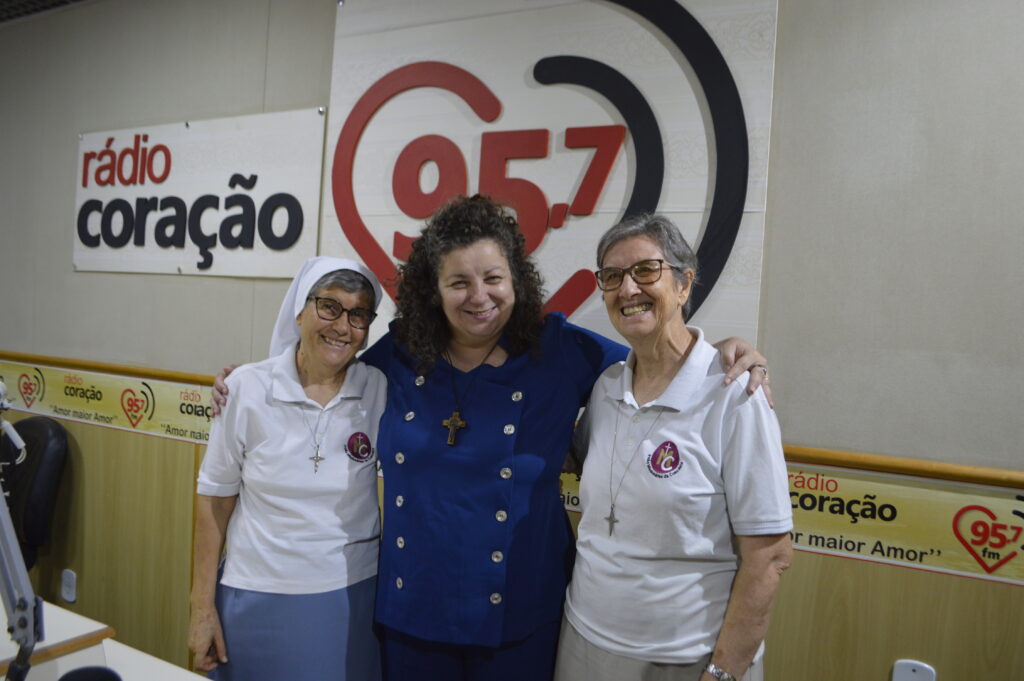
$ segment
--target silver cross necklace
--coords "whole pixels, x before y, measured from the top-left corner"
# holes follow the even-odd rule
[[[622,405],[617,405],[616,418],[612,449],[610,453],[609,476],[609,487],[610,509],[609,515],[603,518],[608,522],[609,538],[614,532],[614,525],[620,522],[616,517],[615,511],[617,498],[625,478],[641,446],[653,430],[665,410],[662,408],[645,434],[631,451],[628,461],[613,492],[613,471],[617,457],[616,453],[618,448],[618,434]]]
[[[314,456],[308,457],[314,464],[314,473],[317,473],[320,462],[326,460],[320,453],[322,444],[324,440],[331,421],[331,416],[325,421],[323,432],[320,431],[320,425],[323,415],[327,410],[322,408],[318,415],[315,427],[311,427],[304,410],[302,414],[303,419],[311,435],[313,442]]]

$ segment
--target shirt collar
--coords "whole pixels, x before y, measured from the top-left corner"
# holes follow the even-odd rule
[[[688,326],[689,331],[696,336],[693,348],[682,367],[660,396],[648,405],[667,407],[677,411],[682,411],[708,374],[709,367],[719,352],[704,340],[704,332],[698,327]],[[636,409],[644,405],[638,405],[632,391],[633,374],[636,358],[634,351],[630,350],[618,381],[609,386],[608,395],[613,399],[625,402]]]
[[[311,402],[301,386],[295,359],[298,345],[297,343],[272,359],[271,380],[271,396],[276,400],[287,402]],[[328,403],[327,408],[342,399],[362,399],[368,380],[368,371],[366,365],[357,360],[353,360],[348,367],[343,385],[336,396]]]

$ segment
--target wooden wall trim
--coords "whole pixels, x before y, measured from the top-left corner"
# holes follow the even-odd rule
[[[214,378],[213,376],[127,365],[121,365],[103,362],[55,357],[5,351],[0,350],[0,360],[70,369],[129,376],[189,384],[194,385],[212,385]]]
[[[987,468],[878,455],[820,449],[786,445],[784,450],[787,461],[791,462],[832,466],[945,480],[1019,489],[1024,489],[1024,472]]]

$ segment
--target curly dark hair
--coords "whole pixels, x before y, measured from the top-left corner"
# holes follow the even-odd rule
[[[513,310],[504,330],[510,355],[539,351],[539,338],[543,327],[542,308],[544,295],[541,278],[535,265],[525,252],[525,241],[515,218],[507,208],[480,194],[470,197],[458,196],[441,208],[428,220],[419,237],[414,242],[407,262],[399,268],[396,317],[395,322],[396,340],[419,362],[418,371],[429,372],[440,354],[446,351],[451,334],[438,289],[438,277],[442,258],[453,250],[467,247],[481,240],[490,239],[498,244],[509,264],[515,297]]]

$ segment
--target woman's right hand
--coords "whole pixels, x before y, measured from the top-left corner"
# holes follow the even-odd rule
[[[194,656],[194,664],[196,669],[203,672],[211,671],[220,665],[228,662],[226,646],[218,613],[213,606],[198,608],[193,607],[190,619],[188,645]]]
[[[220,414],[223,407],[227,404],[228,394],[229,391],[227,386],[225,380],[238,365],[234,364],[223,369],[216,375],[212,390],[211,407],[213,415],[216,416]]]

